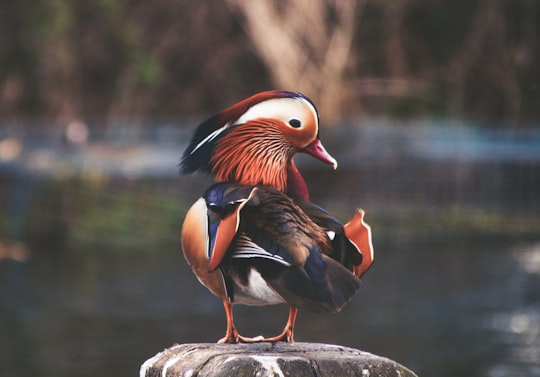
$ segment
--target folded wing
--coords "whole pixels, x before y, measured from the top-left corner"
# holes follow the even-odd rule
[[[314,311],[338,311],[349,301],[360,285],[357,277],[349,269],[342,265],[340,258],[335,258],[333,249],[337,243],[328,236],[329,229],[322,226],[323,210],[316,216],[309,217],[308,212],[318,212],[311,210],[305,211],[296,203],[282,192],[264,187],[243,186],[227,183],[219,183],[209,188],[204,196],[207,209],[208,225],[207,255],[208,261],[208,271],[214,271],[219,268],[224,275],[229,297],[234,297],[234,287],[249,289],[241,285],[249,285],[249,272],[254,270],[261,275],[270,287],[286,301],[293,306]],[[343,226],[336,221],[335,227],[343,234]],[[353,261],[355,254],[349,252]]]

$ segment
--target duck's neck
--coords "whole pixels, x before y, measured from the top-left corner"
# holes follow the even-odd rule
[[[306,183],[292,159],[288,165],[287,172],[287,186],[286,193],[294,199],[299,200],[308,201],[310,200],[309,193]]]
[[[239,160],[235,156],[225,163],[221,163],[214,164],[214,176],[217,182],[232,182],[243,185],[248,185],[252,186],[259,185],[269,186],[277,190],[285,192],[288,186],[287,172],[284,163],[283,165],[261,162],[265,160],[253,156],[243,157]]]
[[[217,160],[214,164],[214,176],[217,182],[232,182],[244,185],[263,185],[284,192],[292,198],[297,200],[310,201],[309,192],[306,183],[292,159],[285,163],[279,159],[273,163],[267,160],[260,159],[255,156],[243,157],[241,161],[237,160],[241,155],[232,153],[234,157],[220,164]],[[252,163],[246,164],[246,159]]]
[[[301,187],[303,181],[292,161],[293,150],[284,143],[278,131],[270,127],[263,128],[259,125],[255,124],[232,129],[220,138],[214,148],[210,161],[212,172],[217,182],[232,182],[244,185],[265,185],[284,192],[288,192],[289,183],[297,191],[307,192],[307,188],[296,188],[297,186]],[[264,133],[260,134],[262,129]],[[288,178],[289,174],[292,178]]]

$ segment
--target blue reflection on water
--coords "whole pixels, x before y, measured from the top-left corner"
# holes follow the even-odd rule
[[[450,243],[441,249],[413,247],[379,249],[378,259],[353,302],[337,315],[300,312],[296,340],[332,343],[355,347],[392,358],[408,366],[421,375],[453,376],[458,375],[527,376],[538,375],[540,291],[538,272],[529,260],[538,256],[538,245],[517,249],[513,246],[481,248],[453,247]],[[0,288],[1,308],[0,363],[9,375],[133,375],[146,358],[174,343],[215,341],[224,334],[224,316],[221,303],[200,286],[172,245],[156,246],[156,250],[127,253],[116,250],[73,250],[55,259],[36,257],[25,263],[0,261]],[[237,307],[236,314],[239,328],[247,335],[278,333],[286,318],[286,307],[276,306],[264,308]]]

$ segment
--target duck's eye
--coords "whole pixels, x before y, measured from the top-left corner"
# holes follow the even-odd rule
[[[298,128],[301,127],[301,121],[297,119],[292,119],[289,121],[289,125],[294,128]]]

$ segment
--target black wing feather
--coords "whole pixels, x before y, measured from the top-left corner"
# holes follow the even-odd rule
[[[210,160],[215,143],[215,140],[214,140],[201,144],[209,135],[225,125],[219,123],[220,118],[219,113],[207,119],[196,128],[189,145],[183,154],[180,163],[180,174],[188,174],[200,170],[201,172],[210,173],[211,169]]]

